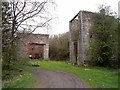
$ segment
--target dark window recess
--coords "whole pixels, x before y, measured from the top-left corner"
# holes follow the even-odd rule
[[[68,43],[68,48],[69,46],[69,41]]]
[[[74,43],[74,52],[76,61],[77,63],[78,51],[78,44],[76,40]]]
[[[32,52],[34,49],[35,48],[31,48]]]
[[[90,35],[90,38],[92,38],[92,35]]]

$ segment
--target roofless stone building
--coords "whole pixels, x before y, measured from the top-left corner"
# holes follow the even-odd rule
[[[19,59],[24,58],[25,59],[29,58],[34,59],[41,59],[39,58],[43,59],[47,59],[45,60],[49,59],[49,35],[47,34],[28,34],[30,35],[26,34],[19,33],[18,35],[20,38],[17,43],[17,58]]]
[[[69,21],[70,38],[69,40],[70,44],[69,43],[70,53],[70,61],[74,64],[80,65],[84,65],[88,60],[89,62],[89,57],[87,55],[87,51],[89,46],[89,42],[92,37],[89,32],[90,29],[93,24],[92,19],[92,15],[96,13],[94,13],[86,11],[78,11],[80,12],[76,15],[75,16],[72,20]]]

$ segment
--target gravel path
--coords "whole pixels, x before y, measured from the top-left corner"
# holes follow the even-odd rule
[[[84,82],[79,79],[78,77],[73,74],[67,73],[60,71],[45,70],[37,69],[38,70],[34,70],[33,73],[34,74],[36,78],[36,82],[33,84],[32,88],[87,88]]]

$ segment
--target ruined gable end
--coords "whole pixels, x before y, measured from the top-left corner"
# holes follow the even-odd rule
[[[90,31],[91,26],[93,26],[92,17],[93,14],[96,14],[91,12],[85,11],[80,11],[69,23],[70,37],[69,41],[70,43],[70,47],[69,45],[70,51],[70,61],[74,64],[80,65],[84,65],[86,61],[87,62],[88,61],[89,63],[89,57],[87,55],[87,51],[89,46],[89,42],[91,38],[89,37],[91,37],[90,33],[89,29]]]

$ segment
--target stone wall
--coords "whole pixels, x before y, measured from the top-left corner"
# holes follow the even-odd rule
[[[70,51],[70,61],[73,63],[77,63],[77,55],[76,57],[75,52],[74,47],[75,49],[74,44],[77,42],[79,42],[79,36],[80,26],[79,28],[80,24],[79,19],[75,19],[69,22],[70,35],[69,42],[70,44],[69,45],[70,49],[69,47]],[[76,16],[75,18],[77,18]],[[78,51],[78,50],[77,49],[77,51]]]
[[[89,57],[87,56],[87,52],[89,45],[90,38],[90,34],[89,31],[91,27],[93,24],[92,20],[92,16],[94,13],[86,11],[81,11],[69,22],[70,34],[70,40],[69,38],[70,44],[70,61],[73,63],[78,63],[76,64],[80,65],[84,64],[85,61],[89,60]],[[77,33],[79,33],[74,36],[79,37],[75,40],[74,40],[72,36],[73,36],[72,34],[74,33],[72,32],[76,30],[78,30]],[[77,43],[77,55],[75,55],[75,52],[74,52],[76,48],[75,49],[74,42],[76,41]],[[77,16],[77,21],[76,19]]]
[[[47,34],[29,34],[31,35],[23,34],[18,34],[18,38],[19,36],[20,38],[17,43],[17,47],[18,51],[17,49],[17,55],[18,59],[22,58],[26,58],[24,59],[29,58],[28,55],[27,51],[28,47],[29,42],[30,43],[33,43],[44,44],[44,49],[43,53],[44,51],[43,55],[44,57],[42,58],[47,59],[49,59],[49,35]]]

